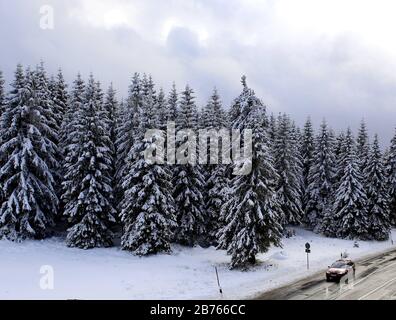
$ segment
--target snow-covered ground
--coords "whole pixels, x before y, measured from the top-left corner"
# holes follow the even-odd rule
[[[139,258],[117,248],[84,250],[67,248],[61,239],[55,238],[42,241],[28,241],[18,244],[0,240],[0,299],[180,299],[221,298],[218,290],[214,266],[218,267],[219,275],[225,298],[234,299],[251,297],[258,293],[308,275],[325,268],[340,256],[345,250],[355,259],[392,248],[391,242],[367,242],[359,241],[359,248],[355,248],[352,241],[326,238],[300,228],[295,228],[296,236],[283,241],[283,248],[272,248],[268,253],[258,255],[260,262],[254,269],[247,272],[228,270],[227,264],[231,258],[223,251],[219,251],[212,248],[204,249],[199,247],[189,248],[174,246],[172,254]],[[43,276],[39,270],[44,265],[52,266],[54,273],[54,290],[43,290],[40,286],[40,280]],[[310,271],[306,271],[306,257],[304,245],[310,241],[312,253],[310,255]],[[391,232],[396,240],[396,229]]]

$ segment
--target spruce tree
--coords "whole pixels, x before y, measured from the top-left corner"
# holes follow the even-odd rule
[[[315,148],[313,152],[313,158],[312,165],[309,171],[308,178],[308,186],[306,191],[306,195],[305,222],[309,228],[318,231],[323,227],[327,228],[327,225],[322,222],[324,215],[327,208],[326,207],[331,200],[335,175],[335,157],[333,151],[333,141],[326,123],[324,120],[321,125],[320,130],[316,139]]]
[[[168,166],[165,166],[160,163],[151,163],[149,159],[145,159],[144,155],[146,150],[151,147],[153,153],[159,152],[163,152],[161,143],[155,144],[156,140],[164,142],[164,132],[162,131],[149,138],[144,137],[146,129],[155,129],[158,125],[158,117],[153,117],[152,113],[157,103],[153,100],[149,88],[149,92],[144,101],[137,135],[135,142],[128,155],[127,162],[127,173],[122,186],[125,191],[121,204],[121,218],[123,225],[123,233],[121,241],[122,248],[140,256],[162,252],[168,253],[171,249],[170,244],[176,224],[175,208],[171,190],[171,173]]]
[[[315,144],[314,146],[314,132],[311,120],[312,119],[308,118],[304,126],[301,147],[302,166],[303,190],[303,208],[305,209],[307,203],[307,199],[305,191],[308,187],[309,182],[308,181],[309,173],[311,168],[313,164]]]
[[[176,88],[175,83],[173,83],[172,88],[169,94],[167,101],[167,121],[175,121],[177,120],[178,108],[178,94]]]
[[[389,209],[388,205],[389,201],[386,184],[386,178],[385,169],[382,156],[380,149],[377,135],[376,134],[368,157],[367,166],[364,172],[365,185],[367,186],[367,204],[366,204],[369,223],[369,236],[376,240],[387,240],[389,237],[390,228],[389,217]]]
[[[64,117],[68,109],[69,100],[68,97],[67,86],[61,69],[59,69],[56,78],[52,81],[51,90],[52,95],[52,99],[54,106],[54,111],[57,128],[61,128]]]
[[[84,102],[85,88],[85,84],[79,73],[73,83],[73,87],[70,96],[70,101],[69,105],[66,110],[61,126],[60,135],[60,146],[63,158],[62,171],[65,167],[66,157],[70,158],[70,152],[73,150],[68,150],[68,147],[78,142],[76,141],[72,141],[71,134],[75,129],[74,127],[77,120],[77,111],[81,110]]]
[[[139,118],[142,112],[143,95],[141,82],[139,74],[135,73],[132,80],[129,90],[128,98],[123,108],[122,112],[120,112],[118,121],[119,125],[117,128],[116,151],[116,172],[115,176],[116,182],[116,192],[115,198],[118,203],[122,197],[123,191],[122,185],[124,177],[127,175],[126,166],[127,168],[127,158],[128,154],[135,142],[135,138],[137,137],[137,130],[139,126]]]
[[[54,188],[54,178],[51,170],[56,164],[55,151],[56,147],[50,137],[51,133],[51,115],[42,94],[39,71],[33,71],[27,70],[25,76],[21,65],[18,65],[15,75],[15,79],[1,118],[1,129],[2,143],[0,147],[0,184],[3,189],[4,197],[0,206],[0,238],[4,237],[11,240],[22,240],[28,238],[41,239],[50,234],[51,229],[54,225],[54,217],[57,211],[58,201]]]
[[[356,148],[356,144],[351,130],[349,127],[346,132],[347,133],[341,132],[337,138],[335,147],[336,163],[336,171],[335,186],[337,189],[339,185],[344,174],[344,171],[351,148]],[[361,169],[359,163],[359,171]]]
[[[106,93],[104,104],[104,109],[107,114],[108,124],[108,125],[110,132],[110,141],[111,139],[113,146],[116,142],[116,129],[117,113],[119,108],[119,104],[116,96],[117,92],[114,88],[112,83],[111,83]]]
[[[369,155],[370,149],[369,140],[366,125],[364,120],[362,120],[360,126],[357,138],[357,157],[359,161],[359,164],[361,172],[363,172],[367,166],[368,162]]]
[[[161,88],[159,91],[158,95],[155,102],[156,118],[156,124],[159,128],[157,129],[166,130],[168,118],[168,112],[167,103],[163,89]]]
[[[389,151],[386,157],[386,166],[387,182],[387,186],[389,198],[390,221],[393,226],[396,226],[396,131],[395,134],[391,141],[391,145],[390,146]]]
[[[208,236],[210,243],[215,244],[217,243],[216,235],[221,227],[220,216],[221,207],[226,201],[228,197],[228,193],[229,181],[227,173],[227,165],[223,164],[221,153],[223,146],[222,141],[215,141],[219,147],[215,150],[211,150],[210,145],[210,139],[217,138],[217,137],[212,136],[208,139],[207,158],[208,164],[203,167],[206,174],[206,182],[204,195],[205,199],[207,218],[207,224]],[[216,132],[220,132],[219,130],[227,128],[227,121],[217,89],[215,88],[212,95],[205,108],[204,113],[203,126],[205,130],[215,130]],[[210,164],[210,154],[217,152],[218,160],[218,164]]]
[[[68,218],[70,226],[66,240],[67,246],[85,249],[97,247],[106,247],[112,245],[112,233],[109,228],[111,222],[115,221],[114,216],[116,212],[112,206],[111,165],[112,165],[110,132],[107,123],[107,113],[101,103],[102,95],[96,82],[91,74],[85,91],[84,102],[76,112],[71,138],[72,144],[67,147],[71,158],[66,162],[65,177],[63,184],[64,192],[62,197],[65,202],[65,208],[64,213]]]
[[[275,167],[279,176],[277,187],[278,198],[284,215],[284,224],[289,224],[298,225],[301,221],[303,215],[301,199],[301,160],[298,153],[298,149],[293,138],[292,129],[289,117],[286,115],[279,116],[275,148],[274,152],[275,158]]]
[[[344,146],[345,153],[342,157],[343,159],[342,176],[335,194],[335,200],[333,208],[334,216],[334,223],[337,225],[336,236],[341,238],[358,239],[369,239],[368,233],[369,223],[367,215],[367,198],[363,183],[363,176],[360,171],[359,162],[356,155],[356,147],[353,137],[348,129],[347,137]]]
[[[48,78],[44,67],[44,63],[42,62],[37,66],[35,74],[37,85],[37,93],[39,101],[38,103],[42,106],[42,112],[45,116],[47,125],[45,136],[53,143],[54,149],[52,156],[57,160],[51,164],[49,168],[54,178],[54,185],[57,196],[59,199],[61,196],[62,169],[61,165],[62,159],[62,150],[60,145],[61,125],[64,113],[64,106],[58,95],[63,95],[66,93],[61,91],[58,87],[58,81],[51,82]],[[62,82],[61,86],[65,86],[65,82]],[[64,81],[62,77],[60,81]],[[67,99],[67,97],[61,97]],[[57,76],[61,76],[61,74]]]
[[[190,163],[180,164],[177,156],[177,164],[174,169],[173,182],[174,189],[173,194],[175,200],[178,226],[176,233],[176,241],[181,244],[192,246],[206,234],[205,222],[207,221],[204,210],[204,201],[202,192],[204,185],[204,178],[197,163],[197,158],[191,158]],[[193,148],[196,147],[196,141],[191,145],[186,132],[183,133],[179,130],[185,130],[190,129],[196,132],[197,126],[197,120],[196,116],[197,112],[192,89],[187,85],[181,95],[179,109],[177,124],[178,133],[181,135],[177,142],[178,149],[182,144],[191,157],[193,157]]]
[[[275,190],[277,177],[268,143],[267,134],[264,127],[265,117],[265,110],[263,104],[247,86],[245,76],[242,81],[244,87],[241,95],[234,101],[231,120],[233,129],[251,129],[253,134],[252,144],[252,158],[235,164],[236,166],[251,163],[251,170],[249,174],[234,176],[231,185],[230,199],[223,206],[221,212],[222,219],[225,223],[224,227],[219,231],[219,248],[226,249],[228,254],[232,255],[230,268],[240,268],[244,269],[255,263],[257,253],[266,252],[271,245],[280,246],[282,230],[280,213]]]

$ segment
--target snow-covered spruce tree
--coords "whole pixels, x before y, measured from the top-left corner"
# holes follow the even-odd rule
[[[230,268],[238,268],[245,269],[255,263],[257,253],[266,252],[271,245],[280,246],[282,230],[280,207],[276,195],[276,184],[277,174],[274,168],[265,127],[265,109],[261,101],[257,98],[252,90],[247,87],[245,76],[242,80],[244,87],[242,94],[234,101],[233,112],[237,117],[232,119],[232,128],[242,130],[251,128],[253,135],[252,144],[252,158],[236,164],[238,166],[250,161],[251,171],[244,175],[234,176],[231,187],[230,198],[222,207],[221,216],[226,225],[218,232],[219,239],[219,248],[224,249],[232,256]],[[241,112],[234,112],[239,108]]]
[[[117,131],[116,150],[116,172],[115,176],[116,182],[115,198],[118,203],[122,197],[123,192],[122,185],[124,177],[127,175],[126,166],[127,166],[126,161],[128,154],[134,144],[137,133],[137,129],[139,125],[139,118],[142,112],[142,108],[143,96],[139,74],[135,73],[132,79],[127,100],[122,111],[119,115]]]
[[[212,136],[208,139],[207,158],[208,164],[203,167],[206,174],[206,182],[204,195],[205,199],[205,205],[207,217],[207,224],[208,239],[211,244],[216,244],[217,240],[216,236],[221,226],[220,219],[220,213],[221,207],[226,201],[228,197],[228,193],[229,181],[227,173],[228,166],[222,163],[222,141],[217,141],[218,145],[218,150],[210,150],[210,139],[217,138]],[[203,113],[203,128],[207,130],[215,130],[218,132],[222,129],[228,128],[227,121],[218,92],[215,88],[211,97],[207,104]],[[213,152],[217,152],[219,162],[215,164],[210,164],[210,154]]]
[[[167,103],[167,121],[175,121],[177,120],[178,108],[178,94],[176,88],[175,83],[173,83],[172,88],[168,96]]]
[[[369,222],[369,236],[376,240],[387,240],[389,237],[390,228],[389,215],[389,209],[388,205],[389,201],[386,184],[386,180],[385,167],[380,149],[377,135],[376,134],[368,157],[367,166],[364,171],[364,177],[367,194],[367,204],[366,204]]]
[[[356,154],[356,148],[353,136],[347,133],[347,137],[345,147],[347,153],[343,156],[345,160],[343,168],[343,173],[337,189],[335,193],[335,201],[333,206],[334,218],[333,223],[337,225],[336,236],[340,238],[357,239],[368,239],[369,223],[367,215],[367,198],[363,183],[363,176],[360,171],[359,164]]]
[[[349,127],[346,132],[347,133],[341,132],[337,138],[335,147],[336,163],[336,169],[335,186],[337,189],[339,185],[344,174],[344,171],[351,148],[356,148],[355,138],[354,140],[353,133]],[[359,169],[360,171],[360,164]]]
[[[74,121],[78,120],[77,117],[77,111],[81,110],[84,102],[85,88],[85,84],[79,73],[73,83],[73,87],[70,96],[70,102],[63,119],[60,132],[60,146],[63,157],[63,161],[62,170],[66,167],[65,161],[70,158],[72,150],[68,150],[68,146],[73,146],[78,141],[72,141],[72,137],[71,133],[75,130],[74,125],[75,125]]]
[[[2,143],[0,147],[0,183],[3,189],[4,197],[0,206],[0,238],[4,237],[11,240],[22,240],[28,238],[42,239],[49,234],[54,224],[54,217],[57,211],[58,201],[54,188],[54,180],[51,170],[56,164],[56,160],[54,156],[56,147],[48,136],[51,131],[49,113],[41,96],[39,78],[36,72],[27,70],[25,76],[21,65],[18,65],[15,75],[15,79],[1,118],[1,129]]]
[[[220,97],[216,88],[214,88],[211,96],[203,111],[203,127],[209,129],[214,129],[218,130],[218,129],[226,127],[227,123],[226,122],[226,116],[222,104]]]
[[[335,157],[333,153],[333,141],[327,126],[326,121],[323,121],[321,125],[320,130],[316,138],[315,148],[313,152],[313,158],[312,165],[309,171],[308,178],[308,186],[306,192],[306,201],[305,216],[304,221],[308,227],[318,232],[321,228],[325,210],[325,208],[331,200],[335,175]]]
[[[396,131],[395,134],[391,141],[391,145],[388,153],[386,157],[386,164],[387,182],[387,186],[389,198],[390,221],[393,226],[396,226]]]
[[[143,96],[146,97],[150,94],[155,104],[157,101],[157,96],[154,83],[151,75],[147,76],[146,74],[143,74],[143,77],[141,81],[141,87]],[[154,108],[154,106],[151,107]]]
[[[308,187],[309,181],[308,183],[308,178],[310,170],[313,164],[314,156],[315,143],[314,142],[314,132],[312,124],[310,117],[308,117],[304,126],[301,146],[302,168],[302,172],[303,184],[302,188],[303,194],[303,209],[305,209],[307,204],[307,200],[306,191]]]
[[[289,117],[284,114],[279,117],[278,122],[278,128],[276,138],[276,143],[274,152],[275,158],[275,167],[279,176],[277,184],[277,191],[279,200],[284,216],[283,224],[289,224],[298,225],[301,221],[303,215],[301,199],[301,163],[296,144],[291,131],[291,125]]]
[[[162,88],[160,88],[159,92],[156,99],[155,106],[156,116],[156,120],[158,128],[162,130],[166,130],[168,118],[168,114],[167,103],[164,92]]]
[[[341,131],[337,136],[335,140],[334,147],[334,152],[336,159],[339,159],[343,150],[344,146],[345,138],[345,132],[343,131]]]
[[[100,102],[101,94],[91,74],[85,92],[84,102],[76,112],[71,139],[72,143],[68,148],[71,153],[72,158],[66,162],[65,177],[63,184],[64,192],[62,197],[65,202],[65,208],[64,213],[67,217],[71,226],[68,230],[66,241],[68,246],[86,249],[97,247],[106,247],[112,245],[112,234],[109,228],[110,223],[115,221],[114,216],[116,212],[112,206],[111,168],[112,160],[110,135],[107,124],[107,114]]]
[[[170,244],[176,224],[174,200],[172,196],[171,173],[168,166],[145,159],[145,151],[150,149],[151,153],[163,152],[164,132],[159,132],[154,136],[146,139],[145,134],[146,129],[156,129],[158,125],[158,118],[153,111],[158,111],[150,88],[148,94],[144,98],[141,116],[136,138],[127,158],[127,174],[122,185],[125,192],[121,204],[121,220],[123,224],[123,233],[121,241],[122,248],[140,256],[171,251]]]
[[[51,81],[50,87],[52,99],[54,107],[54,111],[57,127],[61,128],[64,117],[68,109],[68,105],[69,101],[68,97],[67,86],[61,69],[59,69],[56,78]]]
[[[37,67],[35,74],[37,86],[37,94],[39,101],[38,103],[42,106],[42,113],[45,113],[45,117],[47,121],[46,137],[52,141],[54,148],[54,153],[53,155],[56,160],[50,167],[51,172],[55,180],[54,184],[56,193],[59,199],[61,196],[61,183],[63,178],[61,165],[62,161],[62,150],[60,146],[60,137],[61,125],[64,114],[64,109],[63,101],[58,100],[58,94],[54,91],[58,82],[51,82],[48,78],[42,61]],[[58,92],[61,94],[65,94],[65,92]],[[65,86],[64,82],[60,85]],[[67,97],[61,97],[64,98],[67,100]],[[62,82],[63,78],[61,78]]]
[[[359,164],[361,172],[363,172],[367,166],[370,150],[369,139],[365,122],[366,121],[362,120],[360,126],[358,133],[358,135],[356,140],[357,144],[356,148],[357,157],[359,161]]]
[[[178,152],[188,153],[191,158],[190,163],[183,164],[179,163],[180,156],[176,157],[177,164],[174,168],[173,181],[174,190],[173,191],[176,207],[178,227],[175,236],[178,243],[191,246],[195,244],[201,237],[206,235],[206,231],[205,224],[207,220],[204,211],[204,201],[202,192],[204,185],[204,178],[198,165],[192,164],[198,160],[193,158],[192,148],[196,148],[196,140],[191,145],[186,132],[176,141],[178,148]],[[186,130],[190,129],[196,131],[197,127],[197,120],[196,116],[197,112],[192,89],[187,85],[185,89],[181,94],[177,123],[177,129],[181,136],[180,130]],[[179,150],[183,144],[183,151]]]
[[[106,111],[107,115],[108,123],[110,134],[110,141],[111,139],[113,145],[115,144],[116,140],[116,129],[117,113],[119,108],[119,104],[116,97],[117,92],[114,88],[112,83],[111,83],[106,93],[104,104],[104,110]]]

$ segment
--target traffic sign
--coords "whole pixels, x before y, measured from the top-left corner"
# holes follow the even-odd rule
[[[310,245],[308,242],[305,244],[305,248],[308,250],[309,250],[311,246]]]

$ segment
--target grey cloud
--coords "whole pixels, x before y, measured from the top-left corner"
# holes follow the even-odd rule
[[[112,80],[122,96],[126,95],[131,75],[136,71],[151,73],[156,83],[168,91],[174,79],[180,91],[187,82],[194,88],[200,105],[205,104],[214,86],[218,87],[224,103],[227,107],[241,90],[239,80],[242,73],[247,75],[249,84],[274,113],[282,111],[289,112],[301,125],[309,114],[318,125],[325,116],[336,130],[350,125],[356,128],[362,117],[366,119],[371,132],[378,132],[386,143],[393,134],[396,116],[396,62],[374,48],[365,46],[351,32],[332,36],[326,35],[296,39],[281,30],[274,20],[272,13],[273,1],[261,2],[259,6],[252,1],[223,0],[167,1],[133,1],[117,0],[113,2],[136,5],[138,22],[133,26],[121,26],[111,29],[94,27],[70,16],[70,9],[79,7],[83,1],[0,0],[0,36],[2,40],[0,69],[4,70],[7,79],[11,80],[16,64],[34,65],[44,58],[51,73],[62,67],[68,80],[72,81],[79,70],[85,77],[92,71],[105,86]],[[55,30],[45,32],[39,28],[39,7],[44,4],[55,5]],[[168,20],[175,20],[175,25],[171,26],[164,42],[160,42],[155,38]],[[197,26],[198,21],[208,33],[208,37],[202,44]]]

